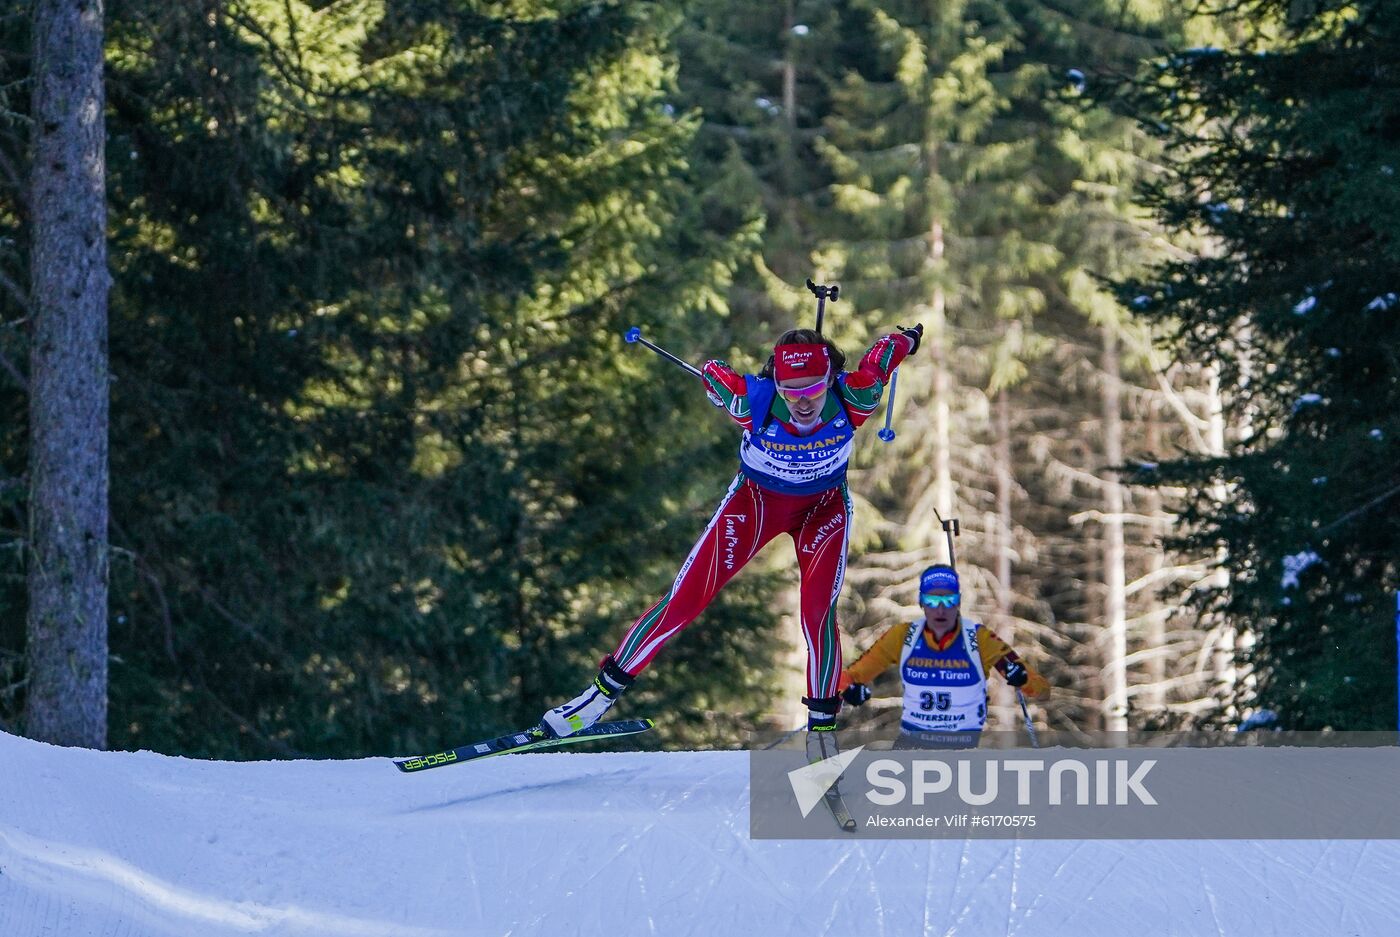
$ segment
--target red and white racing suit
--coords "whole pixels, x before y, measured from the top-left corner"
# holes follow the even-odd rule
[[[702,371],[708,394],[744,431],[740,450],[741,468],[726,496],[688,556],[669,591],[632,625],[612,656],[621,669],[634,676],[646,667],[666,643],[698,617],[728,580],[777,535],[788,532],[793,538],[801,579],[800,596],[801,625],[808,648],[807,687],[809,698],[835,698],[842,669],[841,648],[834,615],[844,576],[852,508],[845,479],[855,431],[875,412],[886,382],[912,347],[912,340],[896,332],[879,339],[863,357],[857,370],[840,374],[814,429],[799,435],[786,406],[768,378],[740,375],[718,360],[707,361]]]

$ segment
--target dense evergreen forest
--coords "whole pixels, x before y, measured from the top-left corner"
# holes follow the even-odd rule
[[[937,515],[960,518],[965,609],[1019,648],[1057,688],[1035,717],[1055,729],[1227,726],[1264,707],[1291,728],[1387,729],[1395,723],[1394,591],[1400,587],[1400,298],[1400,2],[1222,0],[1191,10],[1160,0],[702,0],[637,3],[561,0],[108,0],[105,23],[110,387],[109,746],[228,758],[404,752],[527,725],[578,688],[632,620],[665,590],[736,469],[737,432],[693,378],[621,338],[631,325],[691,362],[717,357],[756,372],[783,329],[813,324],[805,278],[842,284],[825,329],[852,359],[895,324],[925,323],[924,349],[900,369],[891,441],[862,437],[851,476],[856,521],[840,618],[848,656],[915,611],[917,572],[946,555]],[[656,745],[738,747],[750,728],[797,725],[801,652],[790,546],[781,539],[640,680],[626,708],[659,718]],[[24,730],[29,502],[31,9],[18,2],[0,18],[0,729]],[[1014,697],[997,685],[993,727],[1015,725]],[[893,724],[898,710],[877,700],[851,723]]]

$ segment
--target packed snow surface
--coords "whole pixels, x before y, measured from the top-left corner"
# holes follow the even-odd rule
[[[426,937],[430,935],[832,935],[870,937],[917,935],[1229,935],[1378,935],[1395,933],[1400,914],[1400,841],[753,841],[749,837],[747,756],[743,752],[527,754],[403,775],[386,759],[228,763],[59,748],[0,733],[0,936],[293,935]]]

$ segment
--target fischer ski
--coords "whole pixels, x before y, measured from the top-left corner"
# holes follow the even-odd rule
[[[857,822],[852,816],[839,789],[839,785],[834,783],[823,795],[825,803],[830,810],[839,827],[846,832],[855,832],[857,828]]]
[[[562,738],[550,737],[539,727],[435,753],[394,760],[396,767],[402,772],[409,773],[499,755],[527,752],[608,738],[624,737],[647,731],[655,726],[652,719],[638,719],[598,723],[588,728]]]

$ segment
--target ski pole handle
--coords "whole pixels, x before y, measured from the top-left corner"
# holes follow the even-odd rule
[[[822,331],[825,303],[828,298],[834,302],[839,298],[840,285],[817,285],[809,277],[806,281],[807,288],[816,296],[818,303],[815,331],[820,335]]]
[[[1018,687],[1016,691],[1030,739],[1032,748],[1038,749],[1039,747],[1037,735],[1027,709],[1027,705],[1023,693]]]
[[[941,524],[946,536],[949,556],[949,565],[956,569],[956,564],[953,538],[961,533],[958,518],[943,519],[935,506],[934,512]]]
[[[890,395],[886,404],[885,426],[878,434],[878,438],[887,443],[896,438],[896,434],[891,428],[892,414],[897,388],[898,367],[891,375],[890,386]]]
[[[703,377],[702,372],[684,360],[643,338],[639,327],[633,327],[625,333],[624,338],[629,343],[639,343],[653,351],[662,357],[687,371],[696,377]]]

